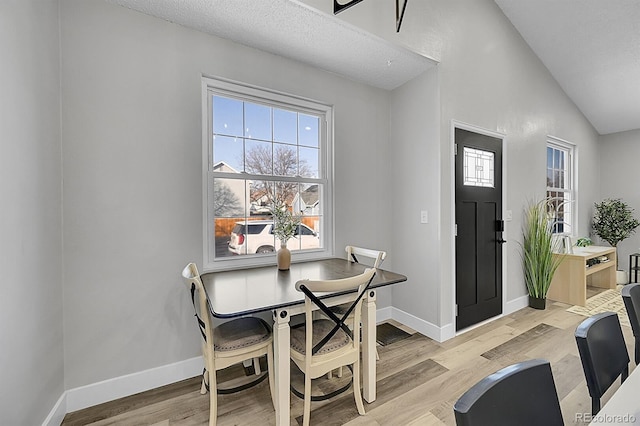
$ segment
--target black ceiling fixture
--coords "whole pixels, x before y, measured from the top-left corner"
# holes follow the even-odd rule
[[[399,32],[401,26],[405,11],[408,0],[396,0],[396,32]],[[340,1],[338,0],[334,0],[334,15],[339,13],[359,3],[364,0],[344,0]]]

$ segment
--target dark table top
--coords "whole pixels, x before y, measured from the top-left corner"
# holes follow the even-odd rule
[[[201,278],[206,289],[214,316],[220,318],[229,318],[296,305],[304,302],[304,294],[295,290],[295,283],[301,279],[325,280],[346,278],[360,274],[366,269],[366,265],[350,262],[342,258],[332,258],[291,264],[290,271],[279,271],[275,265],[219,272],[213,272],[202,274]],[[403,275],[381,269],[378,270],[370,287],[375,288],[404,281],[408,279]],[[338,295],[342,293],[336,293],[320,296],[325,297]]]

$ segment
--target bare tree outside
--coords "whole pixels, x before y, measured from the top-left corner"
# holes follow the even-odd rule
[[[282,145],[273,145],[273,156],[272,154],[271,145],[255,146],[248,150],[245,157],[245,169],[248,173],[260,175],[291,176],[305,176],[311,173],[310,169],[304,160],[298,160],[295,147]],[[254,181],[250,195],[250,201],[254,202],[258,202],[262,201],[269,205],[275,200],[283,202],[289,205],[299,190],[299,183],[289,182],[261,181]]]
[[[217,179],[214,180],[213,197],[214,217],[230,217],[239,216],[244,214],[244,209],[242,203],[227,184]]]

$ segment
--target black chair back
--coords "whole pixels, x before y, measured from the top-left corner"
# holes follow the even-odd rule
[[[621,293],[626,309],[630,322],[635,340],[635,362],[637,366],[640,362],[640,317],[639,319],[640,311],[640,284],[631,284],[623,286]]]
[[[597,314],[583,321],[576,329],[575,336],[587,384],[592,401],[592,414],[596,415],[600,408],[600,399],[605,392],[615,381],[621,375],[623,382],[628,375],[628,369],[629,359],[618,316],[613,312],[606,312]]]
[[[543,425],[547,426],[564,425],[558,397],[549,361],[536,359],[515,364],[504,368],[486,377],[472,387],[459,398],[453,407],[457,426],[483,426],[487,425],[498,426],[504,425],[535,426]]]

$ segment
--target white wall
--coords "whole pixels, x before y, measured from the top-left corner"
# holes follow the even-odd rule
[[[408,282],[394,286],[392,303],[394,307],[413,315],[419,314],[419,318],[431,324],[438,324],[438,315],[441,303],[438,291],[440,287],[442,254],[439,250],[440,232],[440,202],[441,192],[439,126],[439,102],[438,69],[434,68],[393,91],[391,99],[390,133],[389,142],[394,172],[392,176],[394,189],[391,200],[394,207],[390,228],[395,229],[392,238],[392,250],[389,254],[397,258],[394,267],[408,277]],[[428,224],[421,224],[421,211],[427,211]],[[417,324],[406,324],[425,332],[429,330],[420,329]]]
[[[54,0],[6,0],[0,2],[0,81],[3,85],[0,100],[0,197],[4,201],[0,211],[0,269],[3,275],[0,308],[0,425],[33,425],[42,423],[64,390],[62,310],[62,267],[61,164],[60,143],[58,1]]]
[[[201,115],[201,74],[219,76],[335,104],[335,159],[336,253],[342,254],[346,243],[361,244],[388,250],[391,230],[386,227],[391,207],[380,195],[390,193],[388,132],[389,94],[313,68],[100,1],[63,0],[61,7],[63,157],[64,161],[65,263],[65,381],[68,389],[198,356],[200,342],[187,292],[180,280],[180,272],[188,261],[202,262]]]
[[[600,178],[601,198],[593,201],[599,202],[605,198],[620,198],[627,203],[634,211],[634,217],[640,220],[640,188],[638,184],[638,164],[640,157],[640,130],[622,132],[600,136],[601,145],[599,149],[601,169]],[[625,240],[618,244],[617,250],[619,269],[628,271],[630,253],[640,253],[640,227],[635,233]],[[597,236],[592,237],[596,242]],[[594,213],[592,207],[590,213]]]
[[[506,224],[506,302],[514,302],[526,294],[521,271],[517,241],[521,240],[520,234],[522,210],[528,199],[533,197],[542,198],[545,193],[545,142],[548,134],[577,144],[579,152],[579,166],[578,235],[587,235],[590,222],[590,206],[599,194],[599,154],[597,133],[566,95],[492,0],[426,0],[409,2],[400,33],[395,32],[395,7],[382,0],[369,0],[340,13],[338,17],[375,34],[439,61],[440,99],[440,148],[440,168],[432,172],[440,176],[441,193],[438,205],[441,221],[441,239],[424,247],[418,244],[404,244],[399,240],[393,241],[393,247],[398,247],[397,257],[414,256],[413,252],[420,249],[422,259],[440,258],[440,271],[432,270],[430,276],[441,278],[421,282],[428,297],[423,300],[416,298],[409,300],[411,286],[396,286],[393,292],[393,305],[427,321],[446,327],[452,322],[454,289],[453,276],[453,240],[452,203],[451,122],[455,120],[506,135],[506,209],[512,210],[514,220]],[[313,7],[332,13],[332,5],[322,0],[303,0]],[[431,300],[439,300],[442,304],[437,319]],[[430,199],[423,197],[422,204],[432,203]],[[398,233],[393,238],[403,238]]]

